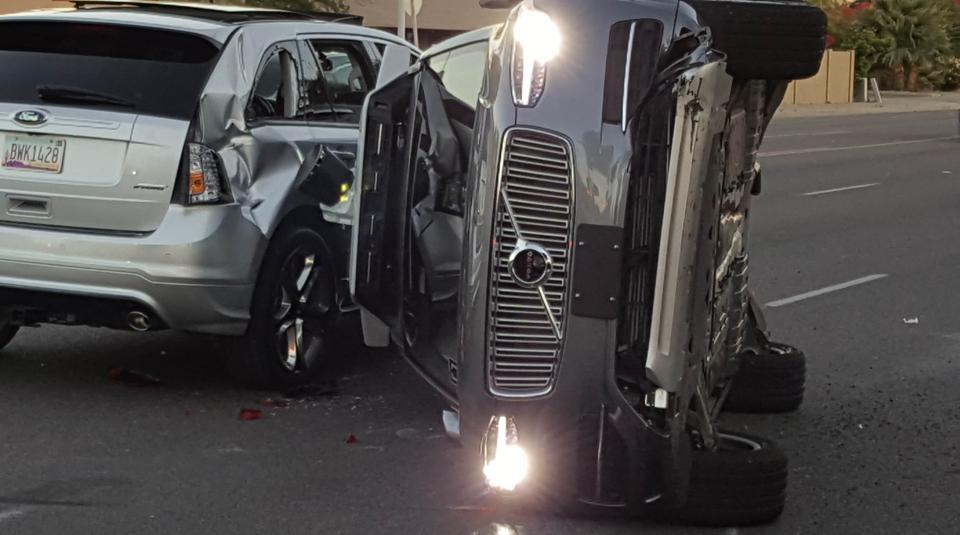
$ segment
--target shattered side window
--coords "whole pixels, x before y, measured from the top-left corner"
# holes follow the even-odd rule
[[[374,67],[360,42],[312,40],[307,43],[301,43],[301,53],[305,62],[304,79],[305,91],[309,104],[301,111],[307,119],[313,120],[359,124],[361,110],[367,95],[376,83]]]

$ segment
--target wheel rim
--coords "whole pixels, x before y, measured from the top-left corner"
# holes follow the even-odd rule
[[[723,449],[730,450],[739,450],[758,451],[762,449],[762,445],[756,441],[746,437],[721,432],[717,435],[720,440],[719,442]]]
[[[308,250],[298,249],[289,255],[282,265],[273,321],[278,357],[281,365],[289,372],[298,373],[310,368],[322,353],[333,304],[333,293],[330,279],[324,266],[318,262],[319,254]]]

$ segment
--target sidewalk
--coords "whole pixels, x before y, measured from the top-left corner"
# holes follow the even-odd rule
[[[776,116],[780,118],[836,116],[895,113],[960,110],[960,92],[938,93],[916,93],[887,91],[882,93],[883,104],[871,103],[798,105],[782,105],[778,110]]]

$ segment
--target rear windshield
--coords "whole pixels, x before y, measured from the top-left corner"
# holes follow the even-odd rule
[[[220,51],[213,43],[201,37],[178,32],[104,24],[89,24],[46,22],[3,22],[0,28],[0,101],[40,105],[44,104],[102,108],[128,109],[145,114],[188,119],[194,115],[200,94]],[[88,93],[116,97],[123,105],[96,99],[77,99],[75,95]],[[60,89],[59,94],[51,96],[49,90],[43,99],[37,88],[54,87]],[[71,98],[62,98],[65,87]]]

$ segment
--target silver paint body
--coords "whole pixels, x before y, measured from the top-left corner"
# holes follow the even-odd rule
[[[228,205],[186,206],[170,203],[190,122],[166,118],[55,105],[40,107],[50,118],[43,125],[23,125],[12,120],[26,105],[0,102],[0,142],[9,132],[66,136],[70,166],[61,175],[0,171],[0,287],[129,300],[151,308],[170,328],[201,333],[236,335],[246,331],[251,299],[263,255],[275,230],[297,209],[316,208],[332,226],[350,224],[353,198],[334,206],[323,206],[294,189],[296,178],[312,168],[322,145],[352,153],[359,131],[353,124],[287,121],[248,125],[243,115],[264,57],[280,42],[295,41],[298,37],[361,41],[382,46],[380,80],[389,79],[406,69],[418,53],[410,45],[386,33],[353,25],[323,22],[279,21],[224,24],[197,19],[131,10],[92,10],[36,12],[0,17],[0,21],[55,21],[112,24],[187,32],[222,44],[221,55],[200,97],[197,141],[219,152],[232,200]]]

